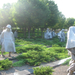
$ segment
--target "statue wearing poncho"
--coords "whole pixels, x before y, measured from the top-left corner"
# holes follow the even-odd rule
[[[75,26],[71,26],[70,28],[69,26],[69,30],[67,34],[67,41],[66,48],[71,56],[71,60],[72,59],[69,64],[70,64],[70,68],[69,66],[68,71],[69,72],[68,75],[72,75],[75,70]]]
[[[44,38],[47,39],[52,39],[52,33],[49,29],[48,27],[46,31],[44,34]]]
[[[65,36],[64,29],[63,29],[58,33],[58,37],[61,42],[65,42]]]
[[[11,25],[7,25],[5,30],[3,30],[3,32],[1,34],[1,42],[2,48],[1,49],[2,55],[3,57],[3,52],[9,52],[9,56],[11,56],[10,53],[12,52],[16,52],[15,48],[14,37],[13,32],[11,30]]]

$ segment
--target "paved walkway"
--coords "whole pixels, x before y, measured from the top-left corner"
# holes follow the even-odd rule
[[[26,65],[25,66],[12,68],[7,71],[9,72],[5,71],[0,71],[0,75],[32,75],[33,73],[33,69],[31,68],[35,67],[36,69],[36,66],[32,66]],[[58,66],[65,62],[66,60],[72,58],[71,57],[64,59],[53,62],[47,63],[43,63],[39,66],[37,67],[44,66],[57,67]],[[0,56],[0,60],[6,59],[8,56],[7,54],[5,57],[6,58],[1,58]],[[12,54],[12,55],[15,59],[15,55],[16,56],[20,54]],[[8,59],[13,60],[13,58],[10,58]],[[16,62],[16,60],[15,60],[12,62]],[[10,72],[11,71],[13,72]]]

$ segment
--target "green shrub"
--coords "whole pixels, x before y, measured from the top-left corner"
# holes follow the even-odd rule
[[[38,66],[42,63],[40,62],[35,62],[34,66],[38,65],[36,66]]]
[[[20,46],[27,44],[36,44],[40,45],[38,44],[42,45],[40,44],[45,45],[54,45],[55,44],[60,46],[61,47],[65,47],[66,45],[66,41],[64,42],[60,42],[58,38],[59,37],[55,37],[51,40],[49,40],[38,38],[34,37],[34,39],[16,39],[15,44],[17,45],[15,46],[20,45],[22,45]]]
[[[57,42],[57,44],[61,47],[65,47],[66,46],[66,42]]]
[[[52,47],[61,47],[59,45],[55,44],[53,44]]]
[[[25,57],[21,54],[22,55],[18,55],[16,58],[19,60],[25,59]]]
[[[53,47],[56,53],[62,53],[67,52],[66,48],[62,47]]]
[[[42,47],[41,45],[26,45],[24,46],[16,47],[16,51],[17,53],[21,53],[26,52],[30,50],[41,51],[45,50],[45,46]]]
[[[57,60],[69,57],[68,54],[67,49],[64,47],[50,47],[52,48],[48,48],[45,50],[50,52],[46,54],[50,54],[49,53],[53,54],[55,59],[56,60]],[[56,55],[54,55],[54,54],[55,54]],[[52,55],[51,56],[52,58]]]
[[[27,60],[27,64],[31,65],[35,65],[36,67],[35,63],[38,62],[39,58],[40,59],[38,52],[33,50],[34,51],[28,51],[27,53],[23,53],[23,54],[16,57],[18,60],[26,59]]]
[[[31,65],[32,65],[36,66],[41,64],[41,62],[46,62],[55,61],[55,59],[58,59],[58,55],[55,53],[53,53],[49,51],[41,51],[41,52],[33,50],[34,51],[28,51],[27,53],[23,53],[23,54],[16,57],[18,60],[25,59],[26,59],[28,64]]]
[[[0,70],[6,70],[10,68],[11,66],[12,68],[12,61],[10,61],[7,59],[5,60],[1,60],[0,63]]]
[[[47,66],[49,67],[46,66],[46,67],[41,66],[39,69],[39,67],[33,68],[34,72],[32,72],[36,75],[52,75],[53,70],[52,67]]]
[[[26,62],[28,62],[24,59],[21,59],[21,60],[14,63],[13,62],[13,66],[17,66],[15,67],[20,66],[18,67],[25,65]]]
[[[27,44],[31,44],[33,43],[28,40],[20,39],[16,39],[15,41],[15,45],[20,45],[21,46]]]
[[[63,52],[67,53],[67,49],[64,47],[50,47],[52,48],[48,48],[47,50],[52,52],[59,53],[65,53]]]
[[[27,52],[28,51],[24,48],[26,47],[21,46],[20,47],[16,47],[16,52],[19,53]]]
[[[52,40],[48,40],[36,38],[32,39],[18,39],[16,40],[16,44],[19,44],[21,46],[17,47],[16,48],[17,53],[24,53],[21,55],[17,56],[17,59],[20,61],[16,62],[15,66],[17,63],[22,64],[22,60],[21,62],[20,60],[26,59],[27,62],[25,63],[27,64],[36,66],[41,64],[43,62],[49,62],[61,59],[68,57],[68,54],[66,49],[64,49],[66,48],[62,46],[65,46],[65,42],[60,42],[58,38],[56,37],[55,36]],[[52,44],[52,47],[48,48],[45,46],[51,46]]]

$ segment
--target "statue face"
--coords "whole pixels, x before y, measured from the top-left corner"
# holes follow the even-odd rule
[[[10,28],[7,28],[7,31],[10,31]]]

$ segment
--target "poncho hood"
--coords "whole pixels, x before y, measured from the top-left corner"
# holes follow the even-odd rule
[[[67,38],[66,49],[70,49],[75,47],[75,26],[71,26],[70,28],[69,26],[69,29],[67,33]]]

